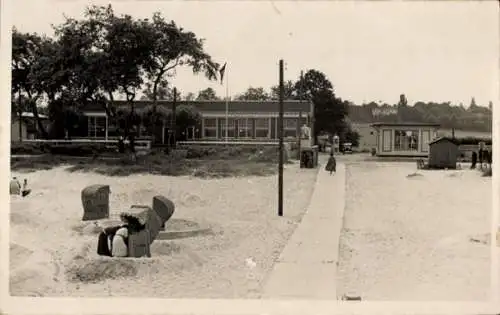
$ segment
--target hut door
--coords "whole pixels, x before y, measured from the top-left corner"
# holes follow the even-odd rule
[[[195,127],[188,127],[187,130],[187,140],[195,140]]]
[[[454,156],[454,150],[450,147],[448,151],[448,160],[447,160],[450,165],[455,164],[452,162],[456,161],[456,156]]]

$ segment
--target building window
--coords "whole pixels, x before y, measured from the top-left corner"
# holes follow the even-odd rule
[[[238,122],[238,138],[251,138],[253,137],[252,126],[252,122],[250,119],[244,118],[240,118],[242,119],[238,119],[237,124]]]
[[[269,138],[270,136],[269,119],[267,118],[255,118],[255,138]]]
[[[428,152],[429,150],[429,144],[431,140],[431,133],[429,130],[425,130],[423,131],[422,132],[422,152]]]
[[[217,136],[217,119],[215,118],[204,118],[203,125],[204,129],[203,133],[203,137],[208,138],[216,138]]]
[[[396,151],[418,151],[419,137],[419,130],[395,130],[394,149]]]
[[[219,119],[219,121],[221,125],[221,129],[222,133],[221,137],[224,138],[226,137],[226,125],[227,123],[227,137],[230,138],[234,138],[235,136],[235,120],[232,118],[228,118],[226,123],[226,117],[222,119]]]
[[[392,130],[383,130],[382,133],[382,151],[386,152],[390,152],[392,149]]]
[[[296,118],[284,118],[283,122],[284,136],[285,138],[290,137],[296,137],[297,135],[298,119]]]
[[[106,136],[106,117],[98,116],[88,116],[88,137],[95,138],[105,138]]]

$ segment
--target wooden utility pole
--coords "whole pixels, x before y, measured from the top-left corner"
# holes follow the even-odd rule
[[[301,160],[301,135],[302,137],[300,130],[301,130],[302,116],[302,110],[300,110],[299,115],[299,121],[297,130],[298,130],[298,155],[299,163]],[[300,76],[300,84],[298,94],[299,92],[299,101],[302,105],[304,97],[304,76],[303,78],[304,73],[302,69]]]
[[[299,116],[297,124],[297,132],[296,130],[297,138],[297,145],[298,155],[297,159],[300,161],[301,155],[301,130],[302,114],[302,110],[299,111]]]
[[[279,164],[278,187],[278,215],[283,217],[283,168],[284,158],[283,153],[284,147],[283,138],[284,134],[283,130],[284,102],[284,63],[282,58],[279,63],[279,115],[278,124],[279,146]]]
[[[176,148],[176,127],[177,129],[176,122],[176,115],[177,91],[176,87],[174,87],[173,91],[173,95],[172,114],[172,124],[171,124],[173,139],[173,148]]]
[[[23,118],[22,116],[23,112],[22,107],[23,109],[22,102],[21,93],[21,89],[19,89],[18,94],[18,107],[17,111],[18,117],[18,123],[19,137],[19,141],[22,142],[23,140],[22,126],[23,124]]]

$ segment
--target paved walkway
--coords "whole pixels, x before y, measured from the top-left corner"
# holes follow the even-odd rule
[[[345,201],[345,164],[337,163],[337,173],[331,176],[324,169],[327,157],[320,160],[321,165],[310,204],[301,222],[296,229],[275,265],[264,287],[263,298],[278,299],[337,299],[336,286],[336,280],[339,240]]]

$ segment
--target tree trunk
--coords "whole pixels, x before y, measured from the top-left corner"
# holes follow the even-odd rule
[[[36,104],[36,100],[31,97],[31,95],[27,95],[29,96],[29,101],[31,106],[32,112],[36,121],[38,129],[42,133],[42,137],[45,139],[48,139],[48,134],[44,127],[42,122],[39,116],[38,111]]]
[[[136,94],[127,92],[127,102],[129,103],[130,107],[130,111],[129,116],[125,125],[125,133],[127,137],[130,137],[130,127],[134,125],[135,111],[135,105],[134,103],[135,95]]]
[[[23,113],[22,106],[21,93],[19,90],[18,97],[18,119],[19,137],[20,142],[24,141],[23,140],[22,131],[22,125],[23,121],[22,116],[22,111]]]
[[[119,124],[119,122],[117,121],[115,113],[111,110],[112,105],[113,107],[114,98],[112,92],[108,91],[109,100],[105,102],[102,103],[103,107],[106,112],[106,113],[108,120],[108,128],[110,120],[112,124],[115,124],[116,131],[118,138],[122,135],[120,131]]]
[[[152,123],[151,133],[152,137],[152,143],[156,143],[155,135],[157,134],[158,123],[157,114],[156,116],[158,97],[158,87],[160,82],[162,78],[165,73],[165,70],[161,70],[158,74],[153,84],[153,91],[152,95],[153,101],[151,113]]]
[[[176,117],[177,99],[177,90],[178,89],[174,88],[174,96],[172,108],[172,126],[171,126],[173,134],[173,147],[176,148],[177,136],[177,124]]]

